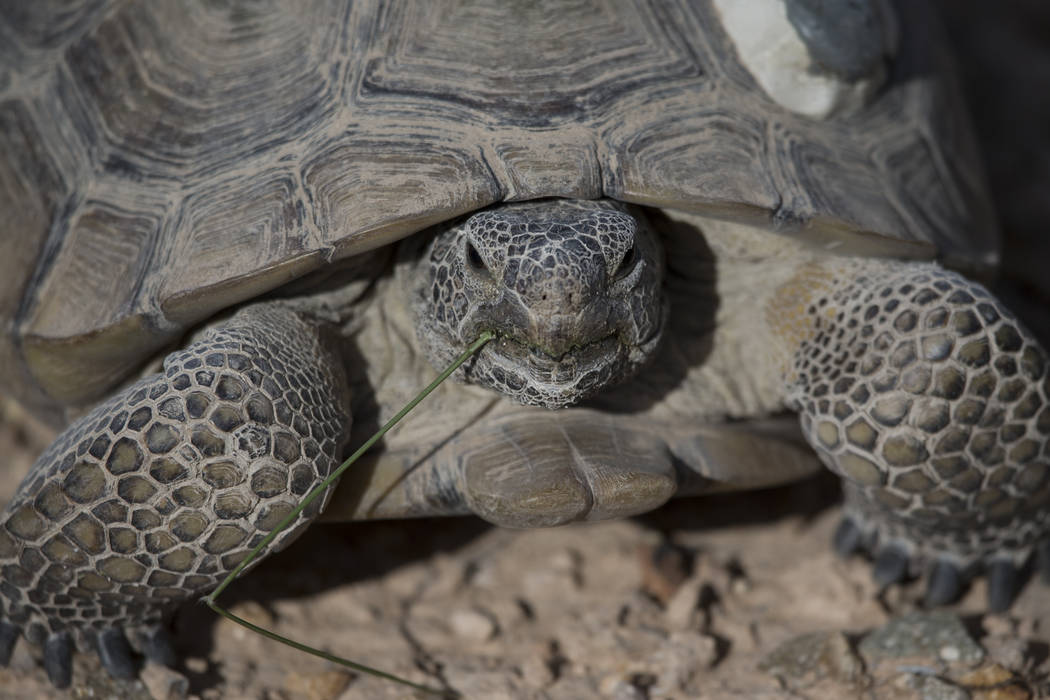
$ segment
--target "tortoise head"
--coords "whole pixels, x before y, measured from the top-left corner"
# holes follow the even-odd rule
[[[544,200],[507,204],[481,211],[441,229],[417,260],[412,293],[420,342],[432,363],[444,366],[486,329],[497,335],[465,370],[469,381],[494,389],[523,403],[555,408],[576,403],[606,386],[629,377],[651,357],[659,343],[666,316],[666,303],[662,290],[663,258],[661,245],[641,212],[607,200]]]

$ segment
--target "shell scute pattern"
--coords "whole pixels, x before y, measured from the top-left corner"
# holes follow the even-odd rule
[[[952,553],[967,564],[1002,552],[1019,555],[1045,536],[1050,520],[1050,389],[1044,353],[1029,334],[980,287],[955,274],[929,265],[920,273],[902,267],[891,273],[882,263],[856,263],[899,278],[876,292],[862,293],[873,284],[869,274],[852,274],[856,281],[840,283],[829,295],[826,305],[814,304],[808,310],[819,330],[796,354],[794,400],[801,407],[803,427],[829,467],[853,483],[846,488],[877,513],[881,537],[900,537],[922,549]],[[824,308],[848,308],[860,322],[852,327],[839,315],[829,315]],[[824,393],[842,401],[830,410],[811,398]],[[825,393],[822,381],[836,370],[852,377],[833,383]],[[860,358],[853,369],[843,358]],[[992,549],[1004,542],[999,553]]]
[[[262,350],[256,336],[270,331],[265,323],[252,331],[233,323],[166,359],[163,376],[147,378],[97,408],[40,459],[55,465],[37,484],[20,490],[0,531],[0,556],[17,561],[0,569],[4,615],[38,640],[66,626],[79,631],[104,627],[117,617],[130,626],[158,621],[165,605],[217,583],[225,573],[241,561],[249,549],[293,509],[301,495],[327,475],[342,444],[347,421],[340,408],[334,377],[323,375],[301,356],[318,348],[295,346],[302,339],[271,337]],[[274,410],[272,399],[305,407],[312,419],[308,427]],[[284,534],[273,546],[279,548],[291,540]],[[318,503],[297,524],[317,514]],[[143,605],[133,602],[147,597],[157,604]],[[292,380],[281,375],[305,372]]]

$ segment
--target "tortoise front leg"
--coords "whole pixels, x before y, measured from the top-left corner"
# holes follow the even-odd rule
[[[133,677],[136,671],[125,632],[129,633],[147,655],[170,664],[172,650],[159,630],[173,607],[216,586],[283,517],[335,467],[350,428],[344,373],[321,344],[318,327],[277,302],[249,306],[193,344],[166,357],[163,373],[140,380],[71,425],[37,461],[0,518],[0,664],[6,665],[20,631],[33,644],[43,644],[46,672],[57,687],[70,685],[72,648],[96,648],[105,667],[116,677]],[[321,510],[324,499],[319,499],[268,547],[270,553],[288,545]]]
[[[982,570],[988,575],[990,610],[1007,609],[1018,589],[1018,568],[1050,539],[1050,389],[1046,351],[987,290],[957,274],[930,264],[834,259],[806,266],[772,303],[768,318],[794,351],[786,365],[791,400],[800,412],[803,431],[826,465],[845,480],[847,517],[836,536],[836,547],[843,553],[866,547],[875,553],[874,577],[882,586],[923,571],[928,574],[926,604],[939,605],[956,598],[967,579]]]

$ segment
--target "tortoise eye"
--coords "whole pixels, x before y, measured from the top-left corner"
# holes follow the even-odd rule
[[[616,271],[615,276],[617,277],[621,277],[625,275],[632,269],[637,258],[636,246],[633,243],[630,248],[625,253]]]
[[[466,257],[467,266],[474,272],[487,276],[491,275],[483,259],[480,254],[472,243],[468,241],[466,244]]]

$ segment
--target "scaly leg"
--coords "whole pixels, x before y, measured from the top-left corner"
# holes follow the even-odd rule
[[[1050,399],[1046,351],[984,287],[931,264],[835,259],[812,264],[801,271],[769,308],[769,320],[794,350],[786,364],[791,400],[800,412],[804,432],[826,465],[845,480],[847,517],[836,535],[836,547],[845,554],[864,547],[875,552],[874,578],[883,586],[924,571],[928,574],[926,603],[933,606],[954,600],[969,577],[983,570],[989,580],[989,608],[998,611],[1008,607],[1017,591],[1018,570],[1034,550],[1045,549],[1050,527]]]
[[[95,649],[113,676],[131,678],[137,673],[125,632],[144,653],[164,663],[173,659],[162,630],[163,619],[180,602],[215,587],[282,518],[333,469],[349,433],[345,378],[321,343],[317,326],[275,302],[246,307],[198,342],[165,358],[163,373],[140,380],[71,425],[37,461],[0,519],[0,664],[6,664],[20,631],[31,643],[43,645],[46,672],[57,687],[70,685],[72,648]],[[269,552],[280,550],[294,539],[324,506],[321,498],[270,546]]]

